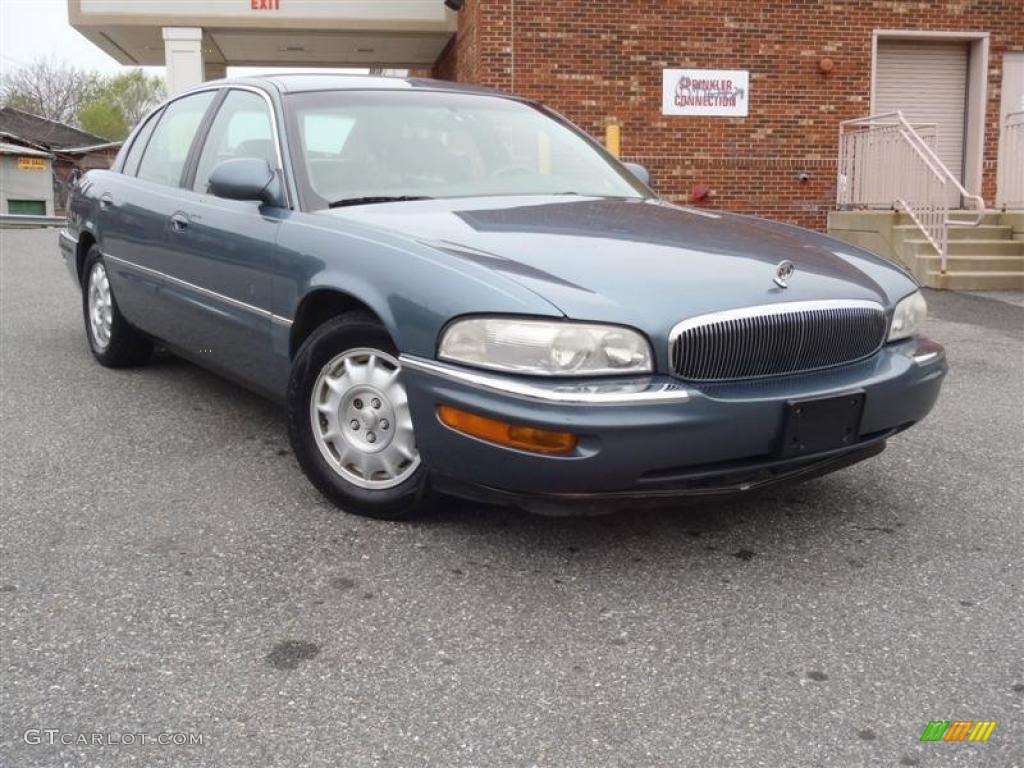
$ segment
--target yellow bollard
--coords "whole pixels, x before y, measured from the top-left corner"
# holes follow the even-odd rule
[[[621,130],[619,125],[615,124],[611,124],[606,127],[606,148],[614,157],[619,158],[621,150]]]

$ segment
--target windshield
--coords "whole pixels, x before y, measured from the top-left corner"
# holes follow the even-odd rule
[[[534,106],[505,98],[460,93],[392,91],[334,91],[293,94],[286,99],[290,141],[299,187],[307,210],[355,201],[378,202],[388,198],[429,198],[495,195],[566,194],[612,197],[645,197],[649,194],[640,183],[574,128]]]

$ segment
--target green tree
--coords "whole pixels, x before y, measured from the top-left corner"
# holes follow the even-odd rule
[[[80,108],[78,115],[78,121],[81,128],[89,133],[115,141],[126,138],[132,126],[128,123],[120,108],[108,98],[94,98]]]
[[[139,68],[120,74],[102,79],[91,97],[80,106],[78,113],[78,121],[83,130],[113,140],[121,140],[126,138],[132,127],[156,104],[164,97],[165,91],[164,81],[161,77],[148,75]]]

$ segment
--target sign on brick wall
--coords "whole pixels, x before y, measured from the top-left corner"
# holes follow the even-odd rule
[[[663,104],[662,111],[664,115],[746,117],[748,113],[749,87],[749,72],[744,70],[664,69],[663,74]]]

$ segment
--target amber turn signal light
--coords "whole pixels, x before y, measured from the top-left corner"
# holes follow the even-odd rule
[[[439,406],[437,410],[439,419],[447,426],[457,431],[495,444],[527,451],[545,454],[565,454],[571,452],[577,445],[577,437],[570,433],[550,431],[521,425],[515,425],[464,411],[448,406]]]

